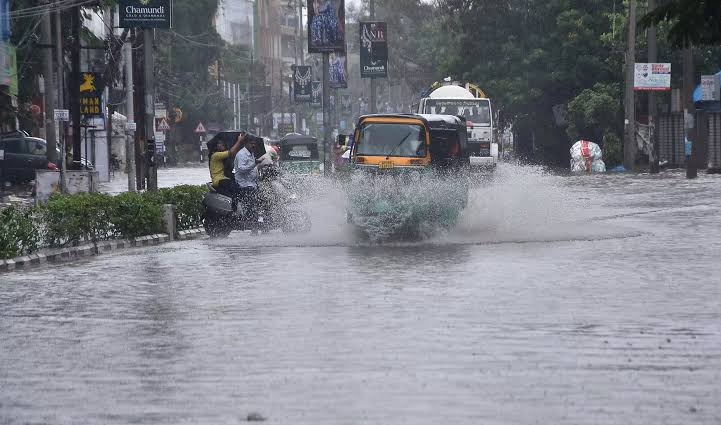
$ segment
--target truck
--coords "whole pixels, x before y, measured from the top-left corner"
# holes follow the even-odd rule
[[[455,115],[465,118],[468,130],[469,160],[471,165],[493,167],[497,165],[499,157],[499,145],[494,139],[494,128],[492,104],[483,90],[474,84],[455,81],[448,78],[442,81],[434,83],[423,95],[417,107],[417,113],[421,114],[442,115]]]

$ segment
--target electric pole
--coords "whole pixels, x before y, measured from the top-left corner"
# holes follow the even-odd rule
[[[56,105],[56,92],[53,68],[52,31],[49,0],[45,0],[45,9],[42,16],[41,31],[43,47],[43,66],[45,97],[44,108],[44,120],[47,144],[47,160],[58,165],[58,160],[56,148],[57,144],[56,139],[54,112]]]
[[[135,125],[134,106],[133,66],[132,57],[132,46],[129,39],[123,46],[123,51],[125,63],[125,77],[126,99],[126,107],[127,123],[132,125],[126,126],[126,169],[128,176],[128,191],[136,191],[135,170],[135,143],[133,125]]]
[[[648,111],[649,117],[650,139],[649,169],[650,173],[654,174],[659,173],[659,156],[658,121],[658,113],[656,93],[650,90],[648,98]],[[657,33],[656,26],[653,25],[648,28],[648,63],[656,63],[658,59],[657,42]],[[656,0],[648,0],[648,11],[653,11],[656,7]]]
[[[72,77],[70,81],[69,95],[70,101],[70,112],[72,116],[72,129],[73,133],[72,146],[72,154],[73,164],[65,164],[70,168],[79,169],[81,165],[81,116],[79,92],[81,83],[80,56],[81,44],[80,34],[81,20],[81,10],[80,6],[75,6],[71,11],[71,22],[72,42],[71,57]]]
[[[323,52],[322,56],[323,56],[322,64],[323,86],[323,135],[324,139],[323,141],[324,163],[324,174],[328,175],[330,171],[330,164],[329,157],[330,159],[331,133],[330,113],[329,68],[329,52]]]
[[[684,119],[685,137],[687,142],[691,142],[691,152],[687,159],[686,176],[690,179],[697,178],[700,147],[695,138],[696,134],[695,115],[695,107],[693,99],[693,94],[695,87],[695,72],[693,58],[693,49],[687,41],[686,47],[682,50],[683,64],[683,89]]]
[[[376,98],[376,79],[371,77],[370,82],[370,113],[373,114],[377,113]],[[369,4],[370,20],[373,21],[375,20],[375,0],[370,0]]]
[[[152,191],[158,189],[157,184],[157,168],[155,164],[155,140],[154,133],[155,129],[154,98],[155,85],[154,80],[153,34],[153,30],[145,28],[142,33],[143,37],[143,44],[144,62],[143,60],[144,81],[143,90],[144,88],[145,120],[145,133],[147,173],[147,188]]]
[[[635,72],[636,45],[636,0],[629,0],[628,37],[628,45],[626,55],[626,76],[625,99],[625,126],[624,149],[624,166],[627,171],[634,171],[637,149],[635,133],[636,133],[635,100],[634,83]]]

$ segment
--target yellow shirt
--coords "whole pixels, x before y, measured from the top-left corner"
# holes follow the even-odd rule
[[[217,187],[221,180],[229,179],[224,175],[224,162],[230,155],[229,151],[224,151],[222,152],[217,152],[212,155],[210,163],[210,170],[212,181],[213,186]]]

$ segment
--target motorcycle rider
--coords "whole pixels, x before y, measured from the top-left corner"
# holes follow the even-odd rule
[[[242,145],[246,142],[247,137],[246,133],[242,133],[238,136],[234,145],[228,150],[224,141],[221,139],[214,141],[208,142],[209,156],[209,165],[212,181],[213,188],[219,193],[232,198],[234,194],[238,191],[234,181],[229,178],[225,174],[225,161],[229,158],[235,157],[240,150]]]
[[[255,154],[258,142],[255,137],[246,137],[245,146],[239,151],[235,158],[234,166],[235,172],[235,182],[237,186],[238,200],[246,207],[245,219],[252,223],[257,223],[258,219],[258,206],[259,202],[258,181],[258,168],[262,166],[263,158],[256,159]]]

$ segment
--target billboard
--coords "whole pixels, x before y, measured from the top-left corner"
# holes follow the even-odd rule
[[[322,88],[322,82],[318,81],[312,81],[312,96],[311,105],[319,107],[322,106],[323,93]]]
[[[359,22],[360,34],[360,56],[361,78],[387,78],[388,74],[388,56],[387,33],[387,26],[385,22]]]
[[[311,53],[334,52],[340,52],[345,51],[345,0],[307,0],[308,20],[308,51]]]
[[[105,87],[104,88],[103,73],[98,73],[84,72],[82,75],[82,82],[79,88],[80,106],[80,113],[86,117],[100,117],[104,116],[102,98]]]
[[[294,84],[293,93],[295,103],[310,103],[312,99],[312,68],[309,66],[294,66],[293,77]]]
[[[348,88],[347,77],[348,74],[347,69],[347,58],[345,53],[338,52],[334,52],[329,55],[329,88]]]
[[[636,63],[635,67],[634,90],[653,91],[671,91],[671,63]]]
[[[122,28],[156,28],[167,29],[171,28],[172,22],[172,0],[119,0],[119,26]]]

